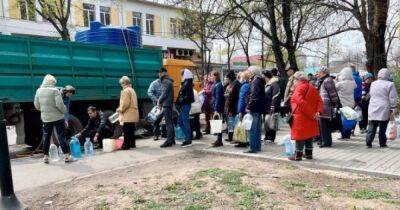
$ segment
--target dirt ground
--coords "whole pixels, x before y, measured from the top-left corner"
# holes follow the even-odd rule
[[[191,210],[214,209],[376,209],[400,209],[400,179],[377,178],[353,173],[324,170],[309,169],[289,163],[266,162],[249,158],[239,158],[195,153],[171,157],[134,167],[96,175],[62,184],[55,184],[25,191],[18,193],[19,198],[28,205],[30,209],[93,209],[97,210],[120,209],[178,209]]]

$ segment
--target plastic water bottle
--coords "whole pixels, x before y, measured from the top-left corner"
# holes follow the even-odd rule
[[[183,138],[184,138],[183,135],[183,131],[181,127],[180,126],[176,126],[175,129],[175,137],[178,142],[182,142]]]
[[[62,158],[64,154],[62,150],[61,146],[58,147],[58,152],[60,159]]]
[[[71,154],[74,158],[79,159],[81,159],[82,155],[81,157],[81,150],[79,141],[76,137],[72,137],[70,142],[70,146]]]
[[[60,160],[60,156],[59,155],[57,146],[55,144],[51,144],[49,150],[49,157],[50,161],[58,161]]]
[[[84,151],[86,156],[89,156],[93,155],[93,144],[90,140],[90,138],[86,138],[86,140],[84,144]]]
[[[293,156],[294,152],[294,147],[293,143],[292,143],[290,138],[286,138],[284,143],[285,147],[285,155],[288,157]]]

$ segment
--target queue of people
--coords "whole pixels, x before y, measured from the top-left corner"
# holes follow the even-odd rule
[[[345,128],[341,124],[341,120],[346,120],[340,112],[341,108],[346,107],[354,108],[359,105],[362,113],[362,119],[359,123],[361,133],[367,133],[366,146],[370,148],[379,127],[379,146],[387,147],[386,129],[389,121],[397,114],[397,93],[394,84],[391,80],[391,72],[387,69],[381,69],[378,74],[377,80],[373,82],[373,74],[367,73],[361,78],[355,68],[351,66],[343,69],[335,78],[331,76],[328,68],[324,67],[318,70],[315,76],[306,74],[293,68],[287,69],[288,83],[283,87],[277,69],[263,71],[260,67],[252,66],[237,75],[234,71],[229,71],[222,82],[220,72],[214,71],[205,76],[203,90],[197,92],[193,87],[194,76],[191,70],[183,69],[181,73],[181,86],[177,98],[174,97],[174,81],[168,74],[167,69],[161,68],[158,72],[159,78],[151,83],[148,92],[154,106],[158,107],[159,111],[154,122],[154,140],[158,140],[160,135],[160,124],[164,118],[166,140],[159,147],[164,148],[175,145],[175,126],[179,126],[183,132],[184,140],[181,146],[185,147],[192,146],[192,139],[200,139],[203,135],[200,129],[200,113],[204,113],[206,122],[204,134],[210,134],[210,120],[217,119],[223,120],[226,124],[227,142],[233,144],[237,147],[248,147],[245,153],[256,153],[261,151],[262,143],[274,143],[276,139],[276,133],[279,129],[279,118],[284,109],[289,110],[285,117],[291,127],[291,139],[295,141],[295,153],[288,159],[296,161],[313,158],[313,144],[315,140],[321,148],[332,146],[332,132],[339,130],[343,139],[350,139],[355,127]],[[54,129],[56,130],[57,138],[64,154],[64,162],[74,161],[69,152],[66,133],[70,97],[74,96],[75,90],[72,86],[68,86],[61,91],[56,88],[56,79],[50,75],[46,75],[41,86],[37,91],[34,103],[35,107],[40,111],[43,123],[44,141],[44,162],[49,163],[48,153]],[[124,141],[122,149],[127,150],[136,147],[135,134],[136,124],[139,120],[139,109],[136,93],[129,78],[124,76],[119,81],[122,88],[119,106],[116,110],[119,114],[119,122],[123,129]],[[101,148],[103,139],[112,137],[114,126],[103,112],[92,106],[87,109],[89,120],[85,128],[76,135],[82,143],[88,137]],[[243,119],[245,115],[250,115],[252,119],[247,142],[235,142],[234,135],[234,129]],[[211,147],[223,147],[223,131],[216,134],[216,140],[212,143]],[[264,132],[264,139],[260,138]]]

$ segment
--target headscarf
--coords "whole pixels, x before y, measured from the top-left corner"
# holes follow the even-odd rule
[[[391,71],[390,70],[386,68],[382,68],[378,73],[378,79],[385,80],[390,80],[391,75]]]
[[[188,69],[184,69],[183,72],[183,80],[192,79],[194,78],[193,73]]]

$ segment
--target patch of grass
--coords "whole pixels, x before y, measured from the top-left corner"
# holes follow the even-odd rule
[[[398,206],[400,206],[400,200],[394,199],[387,199],[389,200],[384,200],[384,202]]]
[[[209,206],[198,204],[191,204],[193,205],[189,205],[184,208],[184,210],[205,210],[210,208]]]
[[[191,186],[195,188],[202,188],[206,186],[207,184],[207,182],[201,180],[197,180],[193,182],[192,182]]]
[[[209,176],[210,177],[215,177],[222,173],[222,169],[216,168],[212,168],[210,169],[202,170],[197,172],[196,175],[198,177],[205,177]]]
[[[353,192],[352,195],[353,198],[358,199],[368,200],[371,199],[389,199],[391,198],[391,194],[387,192],[380,191],[372,189],[365,188],[365,189],[358,190]]]
[[[327,187],[325,191],[327,191],[325,192],[333,198],[337,198],[339,195],[340,194],[331,187]]]
[[[98,189],[104,188],[105,186],[101,184],[98,184],[96,185],[95,186],[96,191]]]
[[[126,188],[124,187],[120,189],[119,192],[121,195],[126,196],[132,196],[136,195],[136,192],[132,189]]]
[[[302,193],[303,197],[307,199],[318,199],[320,198],[322,194],[320,190],[316,189],[313,188],[311,184],[306,182],[300,181],[284,181],[283,184],[286,187],[290,189],[293,189],[298,192]]]
[[[171,208],[167,206],[167,205],[159,203],[157,203],[153,201],[150,201],[146,202],[146,203],[144,207],[144,209],[159,210],[168,210]]]
[[[223,173],[221,181],[222,183],[230,186],[235,185],[241,184],[241,179],[245,174],[241,172],[237,171],[234,171],[228,170],[226,171],[222,171],[225,173]]]
[[[185,189],[185,187],[182,183],[178,182],[174,182],[174,183],[166,185],[163,189],[169,192],[176,193],[180,191]]]
[[[110,210],[109,204],[110,205],[106,200],[103,200],[99,203],[95,204],[95,205],[94,209],[97,210]]]
[[[133,201],[134,204],[143,204],[147,202],[147,200],[140,195],[136,195]]]

